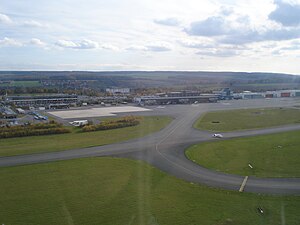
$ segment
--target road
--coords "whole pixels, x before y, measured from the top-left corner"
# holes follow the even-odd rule
[[[142,138],[110,145],[56,152],[6,157],[0,157],[0,167],[23,165],[87,157],[98,157],[109,156],[127,158],[142,160],[169,174],[189,182],[203,184],[212,187],[237,191],[242,190],[246,192],[272,194],[300,194],[300,178],[267,178],[245,177],[237,175],[223,173],[215,171],[202,167],[187,159],[184,153],[186,148],[193,144],[214,140],[211,132],[197,130],[193,128],[193,124],[197,118],[206,112],[220,110],[247,108],[268,107],[293,107],[296,103],[292,100],[276,99],[268,100],[261,100],[233,101],[212,104],[183,105],[160,107],[150,107],[154,111],[135,114],[140,115],[171,115],[174,119],[167,127],[160,131]],[[274,133],[300,129],[300,124],[263,129],[224,133],[224,139]]]

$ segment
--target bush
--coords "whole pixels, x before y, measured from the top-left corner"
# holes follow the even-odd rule
[[[133,126],[135,126],[139,124],[141,119],[140,117],[128,116],[127,117],[123,117],[117,120],[105,121],[102,122],[98,125],[87,125],[82,128],[83,133],[84,132],[88,132],[102,130],[107,130],[121,128]]]
[[[82,130],[83,132],[87,132],[96,131],[96,129],[94,125],[87,125],[83,127]]]
[[[48,122],[50,123],[38,124],[23,126],[16,126],[8,127],[0,129],[0,138],[4,138],[21,137],[28,136],[43,135],[54,134],[69,133],[70,131],[69,129],[63,128],[61,124],[54,122]]]

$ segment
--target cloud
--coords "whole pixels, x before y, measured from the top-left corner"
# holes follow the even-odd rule
[[[3,14],[0,13],[0,25],[1,23],[4,24],[8,24],[12,23],[12,21],[7,15]]]
[[[12,38],[5,37],[4,39],[0,40],[0,46],[4,46],[9,47],[7,46],[14,47],[18,47],[32,45],[32,46],[45,47],[47,46],[47,44],[43,42],[39,39],[35,38],[32,38],[30,41],[24,42],[23,43],[19,41]]]
[[[63,48],[77,48],[78,46],[75,42],[66,40],[59,40],[54,44],[56,45]]]
[[[282,51],[295,51],[300,50],[300,41],[295,41],[291,42],[288,46],[283,47],[278,50]]]
[[[210,43],[206,43],[198,41],[185,40],[181,40],[180,42],[179,40],[179,44],[184,47],[191,48],[199,49],[202,48],[212,48],[216,46]]]
[[[43,27],[45,26],[41,23],[37,21],[33,20],[28,20],[30,21],[25,21],[20,24],[27,27]]]
[[[250,23],[250,19],[248,16],[235,14],[232,10],[223,8],[219,16],[213,16],[209,17],[204,20],[200,21],[192,22],[189,27],[184,30],[188,35],[195,36],[201,36],[213,38],[216,42],[224,44],[230,44],[241,45],[255,42],[270,41],[275,41],[290,40],[295,39],[300,37],[300,27],[282,27],[274,26],[262,27],[254,28]],[[300,19],[300,13],[299,16]]]
[[[272,51],[272,55],[279,56],[295,54],[297,52],[299,52],[300,54],[300,41],[293,41],[284,46],[276,49]]]
[[[103,49],[115,51],[118,51],[120,49],[118,47],[111,44],[102,44],[101,47]]]
[[[59,40],[54,44],[57,46],[62,48],[79,49],[102,49],[107,50],[118,51],[120,50],[118,47],[108,43],[100,44],[98,42],[87,39],[82,39],[84,40],[78,41],[63,40]]]
[[[180,23],[178,19],[174,18],[168,18],[164,19],[156,19],[155,18],[154,23],[161,25],[170,26],[178,26]]]
[[[128,51],[141,51],[156,52],[160,52],[171,51],[172,48],[171,48],[170,44],[163,42],[156,42],[156,43],[144,45],[132,45],[125,49]]]
[[[201,21],[192,22],[189,28],[185,29],[185,32],[189,34],[189,35],[200,36],[217,36],[221,35],[228,34],[232,31],[228,24],[223,17],[217,16],[212,16],[214,17],[209,17],[205,20]]]
[[[219,39],[219,42],[225,44],[230,44],[241,45],[249,43],[256,42],[264,41],[264,40],[263,36],[256,31],[254,30],[244,30],[244,32],[240,32],[231,34],[232,35],[227,35]]]
[[[20,42],[14,39],[5,37],[4,39],[0,40],[0,46],[8,46],[17,47],[21,47],[23,44]]]
[[[222,6],[220,9],[220,14],[225,15],[223,16],[228,16],[234,13],[234,9],[231,7],[226,6]]]
[[[78,42],[77,42],[66,40],[60,40],[55,43],[55,45],[56,45],[63,48],[80,49],[94,49],[99,48],[99,43],[97,42],[86,39],[83,40]]]
[[[78,46],[78,48],[83,49],[94,49],[99,47],[99,43],[97,42],[86,39],[83,40],[77,44]]]
[[[239,32],[234,33],[230,35],[226,35],[226,36],[219,39],[219,42],[226,44],[244,44],[256,42],[269,41],[277,41],[290,40],[295,39],[300,37],[300,28],[281,28],[277,29],[272,29],[261,32],[252,29],[246,30],[242,30]]]
[[[17,21],[13,20],[9,17],[7,15],[3,14],[0,13],[0,25],[1,23],[4,24],[9,24],[13,26],[31,27],[45,27],[45,25],[37,21],[33,20],[29,20],[21,21],[23,20]]]
[[[239,55],[237,50],[232,49],[217,49],[219,50],[209,51],[200,51],[195,54],[201,55],[213,57],[230,57],[234,56]]]
[[[273,30],[269,30],[262,35],[265,40],[276,40],[274,41],[288,40],[295,39],[300,37],[300,28],[280,28],[282,29]]]
[[[276,9],[269,15],[269,19],[281,24],[285,26],[296,26],[300,25],[300,5],[298,4],[293,4],[286,3],[280,0],[275,0],[274,2],[276,5]]]
[[[8,70],[8,65],[11,70],[20,70],[24,71],[28,70],[32,71],[49,70],[53,71],[70,70],[74,70],[96,71],[94,70],[101,71],[117,71],[115,70],[122,71],[120,70],[129,71],[140,71],[142,70],[144,71],[165,70],[167,71],[176,69],[174,66],[168,66],[152,65],[142,64],[120,63],[103,63],[105,64],[97,63],[86,63],[88,64],[82,63],[50,63],[52,62],[46,63],[17,63],[13,62],[8,64],[3,63],[3,61],[0,61],[0,70]]]
[[[281,49],[276,49],[278,50],[273,50],[271,53],[272,55],[277,56],[281,56],[282,54],[282,53]]]
[[[125,49],[128,51],[147,51],[147,47],[140,45],[132,45],[127,48]]]
[[[42,47],[46,46],[47,44],[43,42],[39,39],[35,38],[32,38],[29,43],[29,44],[37,46]]]
[[[171,47],[168,43],[162,42],[156,42],[158,43],[154,43],[152,44],[146,45],[147,50],[145,51],[160,52],[171,51]]]

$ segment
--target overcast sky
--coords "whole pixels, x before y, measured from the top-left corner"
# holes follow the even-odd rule
[[[300,74],[300,0],[83,0],[0,0],[0,70],[180,70],[239,71],[282,72],[287,73]]]

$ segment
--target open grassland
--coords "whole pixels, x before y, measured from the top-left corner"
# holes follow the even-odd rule
[[[166,126],[173,120],[169,117],[161,116],[150,116],[148,117],[142,117],[140,124],[136,126],[116,129],[91,132],[85,132],[87,133],[73,131],[72,133],[62,134],[57,135],[37,136],[26,137],[18,138],[0,139],[0,156],[8,156],[24,154],[38,153],[42,152],[59,151],[78,148],[97,146],[115,143],[125,141],[130,139],[142,137],[149,134],[160,130]]]
[[[300,131],[292,131],[294,132],[289,132],[267,135],[243,138],[212,142],[208,142],[196,145],[194,145],[187,149],[186,154],[188,158],[205,167],[228,173],[261,177],[300,177],[300,138]],[[248,166],[249,162],[253,166],[253,170]]]
[[[8,84],[4,83],[0,84],[0,86],[18,87],[38,87],[42,85],[38,82],[40,81],[10,81],[12,82]]]
[[[283,220],[287,225],[298,225],[300,220],[300,196],[268,196],[217,190],[183,181],[168,175],[142,162],[124,159],[108,158],[87,158],[58,162],[6,168],[0,168],[0,224],[29,225],[35,225],[39,224],[48,225],[60,225],[69,224],[80,225],[84,224],[93,225],[103,224],[108,225],[157,225],[252,225],[256,224],[271,225],[281,225]],[[257,207],[262,207],[265,213],[263,215],[258,213]]]
[[[292,108],[268,108],[264,109],[250,109],[234,110],[222,111],[210,112],[206,114],[197,120],[195,124],[195,128],[213,131],[226,132],[231,131],[251,129],[261,128],[291,124],[300,123],[300,110]]]

